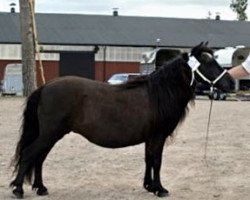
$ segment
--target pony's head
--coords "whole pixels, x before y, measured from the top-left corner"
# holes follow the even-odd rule
[[[203,42],[191,49],[191,56],[193,56],[199,61],[200,65],[195,72],[195,77],[196,81],[201,82],[208,85],[217,87],[217,88],[222,90],[223,91],[228,92],[234,88],[234,84],[235,84],[232,77],[221,67],[215,59],[213,53],[212,48],[211,50],[208,46],[208,42],[205,43]]]

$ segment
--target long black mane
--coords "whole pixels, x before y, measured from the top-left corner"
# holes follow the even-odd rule
[[[148,89],[150,100],[151,105],[154,111],[155,127],[155,131],[164,132],[168,135],[172,133],[177,124],[184,119],[185,116],[188,109],[187,105],[190,100],[194,99],[194,86],[190,87],[191,73],[190,67],[188,66],[187,61],[180,57],[169,62],[164,64],[159,70],[151,74],[148,79],[149,79],[148,83],[149,85]]]
[[[156,132],[161,132],[163,131],[167,134],[171,134],[178,122],[183,120],[188,109],[187,105],[189,101],[194,99],[194,86],[190,87],[191,76],[191,72],[190,68],[187,63],[188,58],[186,54],[183,55],[165,63],[161,68],[148,75],[139,77],[133,80],[129,81],[122,86],[128,89],[131,89],[137,87],[147,87],[150,102],[154,117],[155,124],[154,128]]]

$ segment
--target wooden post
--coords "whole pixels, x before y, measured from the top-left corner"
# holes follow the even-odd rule
[[[32,15],[29,0],[19,0],[20,10],[20,25],[22,49],[22,64],[23,76],[24,92],[24,96],[28,96],[35,90],[37,86],[36,75],[36,70],[35,49],[35,44],[33,35],[32,20]]]
[[[41,79],[43,84],[45,84],[46,80],[45,82],[45,78],[43,64],[41,58],[40,49],[41,51],[40,46],[38,42],[38,37],[36,24],[35,15],[35,1],[33,0],[29,0],[29,2],[31,10],[32,25],[33,35],[35,46],[34,44],[35,48],[35,57],[36,55],[39,63],[39,67]]]
[[[107,46],[104,46],[103,53],[103,82],[107,81],[106,80],[106,54]]]

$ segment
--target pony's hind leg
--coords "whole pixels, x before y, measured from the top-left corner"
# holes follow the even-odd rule
[[[51,149],[50,147],[48,150],[41,155],[40,156],[36,161],[35,166],[34,177],[34,181],[32,187],[32,189],[36,191],[37,195],[41,196],[48,195],[48,191],[46,187],[44,186],[43,182],[42,173],[42,169],[43,163]]]
[[[43,196],[48,194],[48,190],[47,189],[44,185],[43,183],[43,179],[42,174],[43,164],[47,156],[55,144],[61,139],[62,139],[65,134],[69,133],[69,129],[68,129],[62,124],[61,124],[57,126],[61,128],[53,128],[55,129],[50,128],[50,130],[49,130],[49,126],[41,128],[41,135],[45,135],[42,137],[45,137],[47,135],[49,137],[49,141],[47,146],[44,150],[37,158],[35,162],[34,177],[34,181],[32,187],[32,189],[36,191],[37,195]],[[53,127],[52,124],[50,127]]]
[[[19,199],[23,198],[24,191],[23,188],[23,180],[24,182],[25,173],[27,169],[27,164],[26,166],[23,162],[22,164],[20,164],[18,172],[16,177],[15,180],[14,180],[10,183],[10,187],[14,188],[13,189],[13,191],[12,191],[15,197]]]
[[[33,143],[22,151],[22,153],[19,166],[17,175],[15,179],[11,184],[12,188],[14,186],[13,193],[17,198],[22,198],[23,196],[23,189],[22,187],[25,177],[29,179],[30,178],[26,176],[32,175],[33,170],[35,170],[35,182],[38,187],[39,194],[41,194],[45,195],[47,190],[47,189],[42,183],[42,163],[46,157],[50,150],[58,140],[54,140],[56,139],[48,136],[50,135],[40,135]]]
[[[33,169],[34,161],[36,158],[38,151],[39,153],[38,149],[33,148],[36,147],[38,145],[37,140],[29,146],[22,150],[19,163],[18,172],[16,178],[11,182],[10,186],[14,188],[13,190],[13,194],[18,198],[23,198],[23,192],[24,194],[23,187],[23,183],[25,178],[27,178],[28,181],[30,181]]]

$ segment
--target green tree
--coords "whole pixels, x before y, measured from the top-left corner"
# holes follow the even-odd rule
[[[246,13],[245,12],[247,8],[248,4],[248,0],[231,0],[230,8],[237,14],[237,19],[240,21],[246,21],[247,19],[248,18]]]

